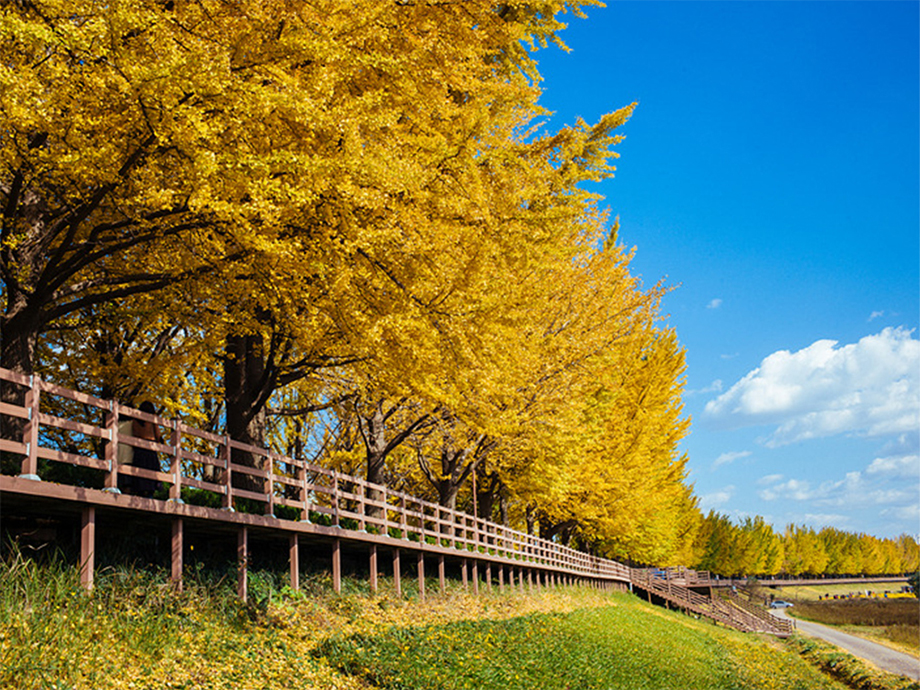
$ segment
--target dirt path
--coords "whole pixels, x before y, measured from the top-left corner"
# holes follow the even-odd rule
[[[910,678],[914,680],[920,680],[920,661],[909,655],[889,648],[883,645],[849,634],[840,631],[828,626],[792,618],[787,616],[785,610],[770,611],[777,617],[795,620],[796,629],[805,634],[822,639],[841,648],[859,658],[869,662],[883,670]]]

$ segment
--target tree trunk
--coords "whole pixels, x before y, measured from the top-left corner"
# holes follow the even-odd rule
[[[224,371],[224,390],[226,409],[226,432],[232,440],[258,447],[264,447],[265,416],[264,407],[260,402],[264,385],[265,368],[261,336],[257,334],[243,335],[228,335],[226,342],[226,353],[223,361]],[[232,475],[234,487],[257,492],[264,492],[264,481],[250,475],[240,473]],[[231,456],[233,463],[261,469],[265,466],[264,459],[247,451],[234,450]]]

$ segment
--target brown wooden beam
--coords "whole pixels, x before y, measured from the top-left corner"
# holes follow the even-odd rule
[[[369,584],[371,592],[376,594],[378,590],[378,576],[377,545],[372,543],[369,548]]]
[[[181,592],[183,588],[183,564],[184,532],[184,524],[181,518],[172,519],[171,530],[171,574],[170,578],[173,585],[177,591]]]
[[[420,550],[417,555],[418,571],[418,578],[419,596],[423,601],[425,597],[425,574],[424,553]]]
[[[443,594],[446,590],[446,576],[445,559],[444,555],[439,555],[438,560],[439,591]]]
[[[293,591],[299,591],[300,578],[299,537],[296,533],[289,536],[289,557],[290,579],[290,586]]]
[[[94,583],[95,545],[95,530],[96,522],[94,506],[87,506],[82,509],[81,530],[80,580],[82,586],[88,590],[92,590]]]
[[[237,546],[238,596],[245,603],[248,598],[248,562],[249,558],[248,551],[248,528],[244,526],[238,531]]]
[[[393,551],[393,570],[394,586],[396,595],[402,597],[401,579],[400,549],[396,548]]]
[[[333,588],[336,593],[340,593],[342,585],[341,556],[341,541],[338,539],[334,539],[332,547],[332,570]]]

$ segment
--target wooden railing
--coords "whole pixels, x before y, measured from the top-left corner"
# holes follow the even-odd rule
[[[90,486],[114,493],[119,492],[119,477],[128,476],[152,480],[167,487],[169,501],[198,500],[233,512],[245,501],[249,511],[292,522],[316,522],[343,530],[436,545],[465,554],[487,556],[577,576],[629,582],[630,569],[623,564],[594,556],[356,477],[189,426],[179,419],[168,419],[46,382],[35,376],[25,376],[0,368],[4,402],[0,402],[0,452],[22,458],[19,476],[40,481],[54,463],[88,469]],[[155,451],[168,465],[168,470],[152,470],[118,462],[120,445]],[[118,422],[127,418],[153,423],[160,431],[164,442],[145,440],[121,433]]]
[[[398,553],[402,548],[419,551],[419,585],[424,587],[422,549],[436,549],[441,556],[440,575],[443,581],[443,554],[474,560],[474,586],[476,561],[503,563],[518,569],[519,584],[523,586],[522,568],[543,571],[551,582],[582,578],[597,582],[633,584],[689,610],[739,629],[784,633],[781,622],[771,623],[751,608],[692,590],[720,585],[709,573],[682,568],[634,569],[617,562],[592,556],[553,542],[350,475],[189,426],[179,419],[169,419],[0,368],[0,445],[6,473],[0,480],[7,491],[14,480],[19,490],[35,496],[47,493],[61,466],[85,468],[79,480],[67,474],[67,481],[114,494],[120,493],[120,478],[131,477],[151,480],[162,487],[157,496],[174,504],[167,509],[180,516],[186,501],[228,512],[207,512],[210,518],[223,519],[240,508],[265,518],[265,523],[292,530],[292,584],[297,579],[297,531],[314,530],[346,539],[394,547],[394,578],[398,578]],[[160,460],[160,469],[148,469],[119,461],[119,448],[130,458],[137,447],[155,452]],[[126,433],[125,420],[137,420],[153,424],[161,441],[145,440]],[[82,558],[91,558],[94,529],[94,507],[84,516]],[[181,519],[173,525],[173,575],[181,583]],[[239,534],[240,563],[246,563],[246,528]],[[18,465],[15,479],[8,477],[10,461]],[[372,551],[372,579],[376,582],[376,551]],[[241,596],[245,597],[245,567],[240,580]],[[333,567],[335,573],[339,547],[335,545]],[[500,587],[505,571],[498,569]],[[134,507],[155,509],[142,502]]]
[[[793,623],[773,617],[765,610],[731,596],[731,592],[725,597],[715,597],[710,594],[702,594],[689,587],[707,587],[710,580],[709,573],[693,571],[685,568],[647,569],[634,568],[631,572],[633,585],[652,593],[680,607],[742,631],[755,632],[766,632],[782,636],[790,634]]]

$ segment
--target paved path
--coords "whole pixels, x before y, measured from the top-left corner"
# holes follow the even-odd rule
[[[908,654],[897,651],[883,645],[843,632],[831,627],[794,618],[797,630],[808,635],[820,638],[841,648],[859,658],[867,661],[885,671],[920,681],[920,660]],[[791,619],[783,609],[770,611],[777,617]]]

